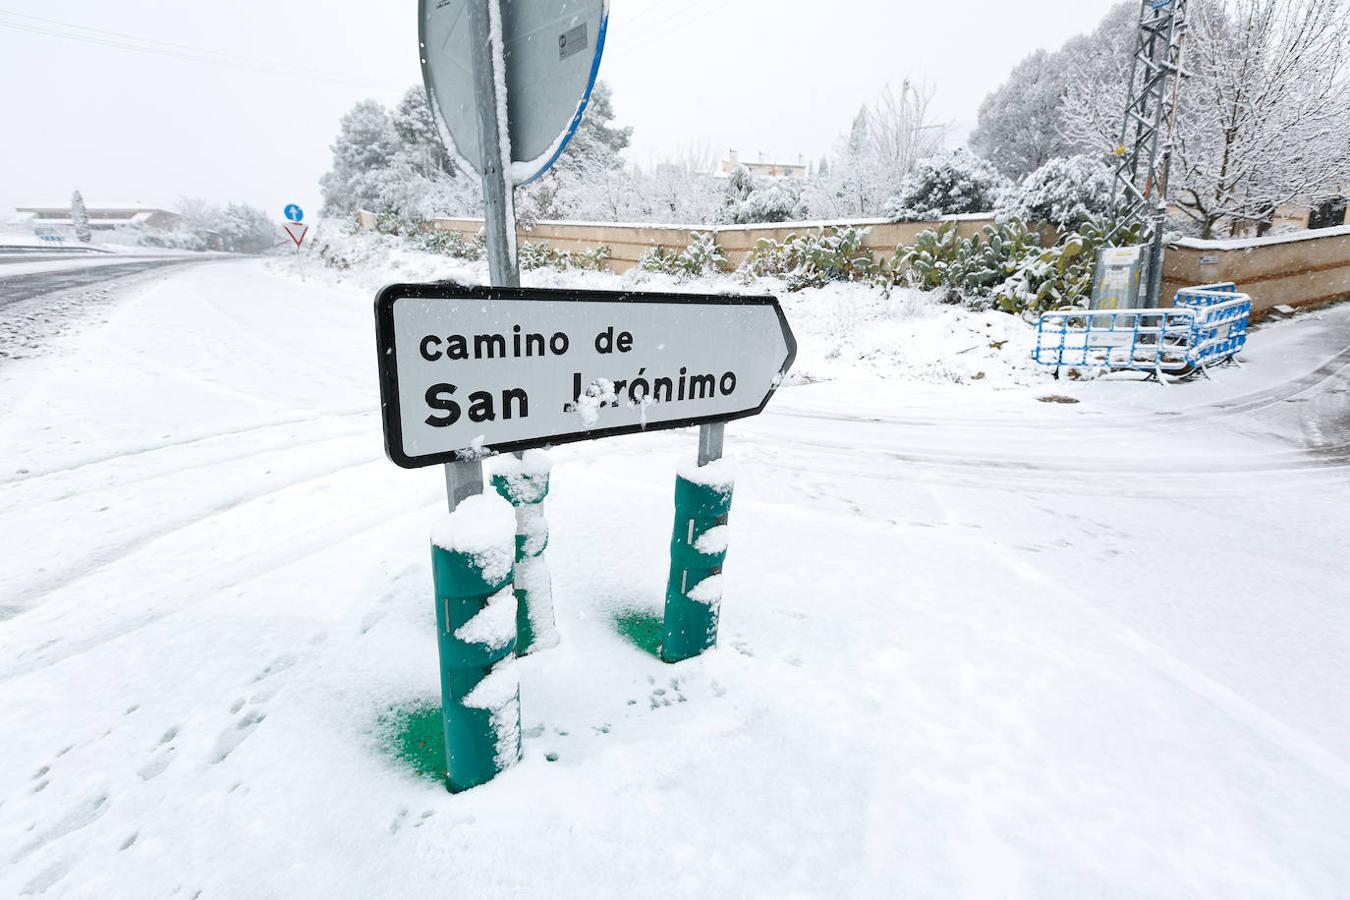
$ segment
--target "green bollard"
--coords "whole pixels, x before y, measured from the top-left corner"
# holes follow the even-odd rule
[[[432,534],[432,554],[447,769],[446,786],[456,793],[485,783],[521,758],[519,682],[514,660],[516,601],[512,587],[514,522],[508,507],[497,498],[480,495],[466,499]]]
[[[551,461],[542,451],[528,451],[521,458],[505,458],[491,478],[497,493],[514,506],[516,519],[515,596],[518,601],[516,655],[521,656],[556,646],[559,642],[552,602],[550,573],[544,555],[549,539],[548,525],[544,515],[543,502],[548,493]]]
[[[721,574],[727,547],[727,524],[734,484],[734,473],[730,463],[719,461],[694,469],[682,469],[677,475],[675,495],[675,524],[671,547],[671,566],[666,595],[661,657],[668,664],[698,656],[716,644],[722,588]]]

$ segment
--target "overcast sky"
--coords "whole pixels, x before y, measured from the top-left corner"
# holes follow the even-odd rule
[[[391,105],[418,79],[415,0],[241,0],[212,4],[166,0],[0,0],[0,222],[21,202],[64,202],[77,184],[91,203],[132,201],[170,206],[183,195],[254,203],[272,211],[293,200],[318,211],[318,178],[329,167],[329,147],[342,112],[367,96]],[[614,0],[601,76],[613,85],[618,119],[635,127],[631,160],[642,163],[693,145],[789,159],[826,154],[861,105],[888,83],[924,78],[936,87],[936,113],[963,135],[973,123],[979,102],[1025,54],[1093,28],[1112,0],[1031,6],[999,0],[951,0],[941,3],[895,0]]]

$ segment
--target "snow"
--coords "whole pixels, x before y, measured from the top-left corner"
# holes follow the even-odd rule
[[[546,557],[528,556],[517,564],[515,575],[515,587],[527,593],[529,603],[527,611],[533,634],[532,649],[537,650],[555,647],[561,639],[556,627],[552,590],[552,581]]]
[[[434,545],[447,551],[468,555],[474,558],[475,565],[482,569],[486,582],[498,582],[508,574],[514,561],[515,511],[509,503],[494,494],[486,493],[468,498],[460,503],[434,526],[430,537]]]
[[[729,459],[718,459],[700,467],[694,462],[682,462],[677,469],[679,477],[694,484],[717,488],[724,492],[733,489],[737,471],[735,462]]]
[[[552,471],[552,459],[546,452],[539,450],[527,450],[519,457],[513,455],[498,457],[493,464],[493,471],[497,474],[510,478],[517,477],[533,477],[546,476]]]
[[[518,666],[514,659],[509,658],[495,665],[492,670],[463,700],[463,705],[470,708],[498,710],[514,702],[517,698],[520,683]]]
[[[526,503],[516,507],[517,534],[525,536],[526,540],[523,549],[526,554],[530,556],[536,555],[543,550],[548,538],[548,524],[543,510],[539,504],[531,503]]]
[[[519,708],[520,674],[518,664],[514,658],[508,658],[496,664],[484,679],[475,686],[463,700],[463,706],[491,710],[490,721],[496,737],[495,761],[498,769],[504,771],[516,763],[519,757],[520,737],[520,712]]]
[[[494,651],[506,646],[516,635],[516,619],[517,601],[512,587],[508,586],[488,599],[484,607],[466,623],[454,632],[454,638],[467,643],[483,644]]]
[[[1302,230],[1291,233],[1239,239],[1209,240],[1194,238],[1185,238],[1175,241],[1174,246],[1192,249],[1209,250],[1244,250],[1328,238],[1350,236],[1350,225],[1314,230]]]
[[[587,429],[594,428],[597,424],[602,410],[616,402],[616,395],[613,382],[604,378],[598,378],[585,388],[581,395],[572,406],[572,410],[579,418],[583,426]]]
[[[783,297],[806,376],[785,382],[763,415],[727,425],[727,450],[739,463],[718,649],[670,667],[621,636],[615,616],[660,609],[668,576],[672,474],[696,455],[695,429],[629,436],[552,450],[549,557],[561,644],[512,664],[520,683],[524,759],[490,784],[453,797],[382,750],[377,724],[390,708],[439,702],[428,530],[446,514],[441,469],[401,470],[383,458],[371,344],[371,283],[483,271],[382,249],[347,273],[309,265],[304,284],[281,262],[235,260],[174,270],[69,317],[35,357],[0,363],[0,837],[0,897],[213,897],[455,895],[1340,897],[1350,879],[1350,614],[1346,606],[1350,307],[1334,307],[1254,329],[1240,365],[1164,388],[1128,375],[1059,383],[1019,362],[1025,323],[850,286]],[[733,277],[684,282],[540,271],[526,283],[745,290]]]
[[[694,544],[694,548],[701,554],[708,555],[714,555],[726,552],[728,548],[730,531],[729,526],[721,525],[713,528],[702,534]]]
[[[723,575],[713,575],[701,581],[685,594],[690,600],[710,606],[717,606],[721,602],[723,594]]]

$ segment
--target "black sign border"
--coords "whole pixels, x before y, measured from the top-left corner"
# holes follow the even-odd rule
[[[382,422],[386,455],[400,468],[413,469],[524,450],[545,448],[568,443],[732,421],[761,414],[778,387],[772,385],[757,408],[737,413],[687,418],[644,425],[639,424],[561,434],[533,440],[484,445],[481,451],[458,450],[411,458],[403,450],[394,334],[393,307],[396,300],[408,298],[437,299],[472,299],[520,302],[536,300],[575,302],[646,303],[736,306],[771,306],[775,311],[789,353],[779,372],[780,385],[796,360],[797,342],[777,297],[766,295],[736,295],[539,288],[513,288],[470,285],[447,281],[430,283],[394,283],[379,290],[374,303]]]

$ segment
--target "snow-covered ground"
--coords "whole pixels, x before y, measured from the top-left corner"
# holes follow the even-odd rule
[[[559,647],[521,661],[525,760],[490,785],[453,797],[384,750],[378,724],[392,706],[438,702],[428,531],[444,509],[441,472],[397,470],[381,453],[371,307],[374,286],[393,278],[480,277],[482,272],[392,252],[341,275],[309,261],[303,284],[286,260],[213,262],[140,285],[60,334],[39,357],[0,363],[0,845],[0,896],[149,897],[613,896],[1342,897],[1350,880],[1350,351],[1350,307],[1335,308],[1257,330],[1242,365],[1193,384],[1160,386],[1128,378],[1056,383],[1025,361],[1030,334],[1015,320],[841,287],[783,297],[801,346],[798,375],[761,417],[728,426],[727,453],[739,463],[718,651],[667,667],[620,635],[615,616],[659,610],[668,563],[674,469],[695,453],[693,432],[668,432],[558,448],[548,506]],[[631,278],[539,271],[526,283],[634,286]],[[730,278],[684,289],[745,289]]]

